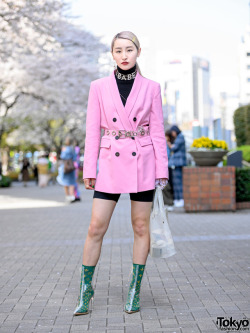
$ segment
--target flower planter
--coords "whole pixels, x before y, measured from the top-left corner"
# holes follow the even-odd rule
[[[195,150],[190,150],[188,151],[193,158],[197,166],[217,166],[218,163],[222,161],[223,156],[227,154],[229,152],[226,150],[220,150],[202,149],[199,149]]]

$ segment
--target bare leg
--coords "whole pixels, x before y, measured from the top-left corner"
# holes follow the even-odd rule
[[[116,206],[116,202],[112,200],[108,200],[104,199],[94,198],[93,200],[91,221],[89,226],[88,233],[85,243],[83,254],[83,265],[90,266],[95,266],[99,260],[103,238],[108,228],[110,220],[112,216],[115,206]]]
[[[65,194],[67,197],[69,194],[69,187],[68,186],[64,186]]]
[[[74,196],[74,185],[70,185],[69,188],[69,195]]]
[[[145,266],[148,255],[150,247],[150,238],[149,227],[150,217],[152,202],[145,202],[135,201],[131,200],[131,213],[132,225],[134,233],[133,257],[133,263],[139,264]]]

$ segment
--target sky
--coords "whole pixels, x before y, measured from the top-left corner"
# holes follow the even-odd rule
[[[235,80],[238,74],[238,46],[250,20],[249,0],[130,0],[121,1],[109,0],[93,0],[89,1],[77,0],[69,0],[72,6],[72,13],[76,18],[77,23],[87,30],[98,36],[102,36],[101,40],[109,45],[114,35],[119,32],[125,30],[132,31],[139,39],[142,51],[140,56],[143,57],[143,47],[147,47],[154,61],[154,53],[164,50],[178,54],[186,54],[206,58],[210,63],[210,70],[212,82],[216,85],[229,86],[231,90],[238,88]],[[154,79],[154,72],[150,78]],[[137,62],[140,64],[140,57]],[[144,68],[140,66],[143,72]],[[156,62],[153,66],[157,66]]]

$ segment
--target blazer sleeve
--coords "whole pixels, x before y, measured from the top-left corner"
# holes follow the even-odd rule
[[[179,150],[184,143],[184,137],[180,135],[178,135],[173,145],[172,146],[171,151],[175,152]]]
[[[101,120],[101,114],[99,101],[96,89],[93,80],[90,85],[87,110],[86,123],[86,127],[85,148],[84,153],[83,174],[83,178],[96,178],[97,167],[97,163],[99,152],[101,133],[101,126],[100,128]]]
[[[168,160],[166,142],[164,127],[162,104],[160,84],[158,82],[155,90],[154,97],[152,103],[150,117],[150,134],[153,144],[155,156],[156,168],[156,179],[161,178],[169,178],[168,171]]]

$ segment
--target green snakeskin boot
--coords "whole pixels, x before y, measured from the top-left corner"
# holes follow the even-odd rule
[[[141,283],[145,267],[145,265],[133,264],[133,274],[132,281],[131,281],[129,289],[126,303],[125,308],[125,312],[130,313],[138,312],[140,309],[140,291]]]
[[[80,290],[80,295],[78,299],[78,305],[75,310],[74,313],[75,317],[77,315],[81,315],[88,314],[89,312],[89,302],[92,298],[93,300],[94,292],[94,291],[91,284],[94,272],[96,266],[88,266],[82,265],[81,279]]]

